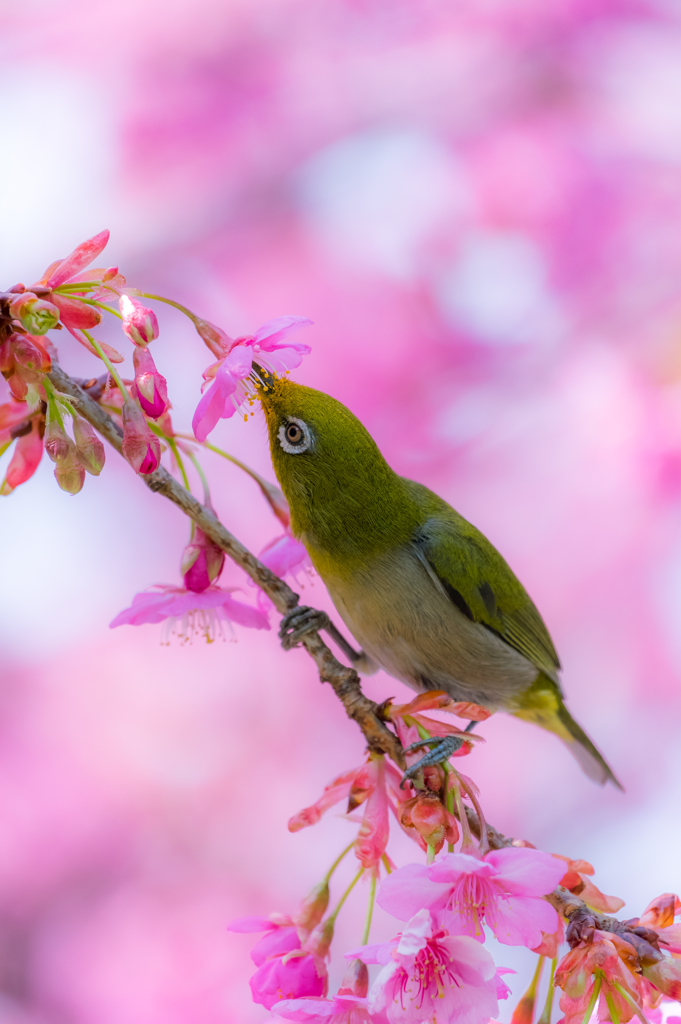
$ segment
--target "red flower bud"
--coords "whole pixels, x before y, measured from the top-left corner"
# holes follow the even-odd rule
[[[184,549],[181,564],[181,572],[184,578],[184,584],[187,589],[199,593],[207,589],[209,585],[218,578],[224,565],[225,553],[216,545],[199,529],[195,528],[194,538]]]
[[[324,958],[328,956],[334,933],[335,921],[330,917],[325,921],[318,924],[314,929],[302,947],[305,952]]]
[[[133,353],[133,362],[135,370],[135,378],[132,390],[134,395],[138,400],[145,414],[151,418],[155,419],[162,415],[168,407],[167,388],[167,381],[157,370],[152,356],[148,349],[136,347]]]
[[[19,320],[24,328],[31,334],[42,335],[57,325],[60,317],[60,311],[54,304],[44,299],[39,299],[33,292],[24,292],[16,297],[10,304],[10,313],[12,317]]]
[[[137,346],[144,347],[159,336],[159,327],[155,313],[151,309],[146,307],[135,298],[127,295],[122,295],[119,300],[119,305],[122,316],[122,324],[123,330],[127,337]]]
[[[76,455],[79,463],[90,475],[99,475],[105,463],[105,456],[104,445],[90,424],[82,418],[77,416],[74,420],[74,436],[76,444]]]
[[[160,443],[158,438],[150,431],[143,414],[136,402],[129,398],[123,403],[122,414],[124,433],[122,445],[123,455],[135,471],[140,474],[145,475],[152,473],[157,469],[160,463]]]

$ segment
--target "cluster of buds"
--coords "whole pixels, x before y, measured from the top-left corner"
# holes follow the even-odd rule
[[[0,371],[7,382],[13,397],[17,401],[36,405],[42,396],[39,389],[46,373],[51,369],[51,355],[45,342],[38,336],[13,332],[0,345]]]
[[[48,456],[55,464],[54,476],[61,489],[75,495],[82,489],[86,472],[97,477],[103,468],[105,460],[104,446],[89,423],[73,412],[73,439],[67,434],[61,414],[55,400],[51,399],[48,405],[48,415],[44,438],[44,447]]]

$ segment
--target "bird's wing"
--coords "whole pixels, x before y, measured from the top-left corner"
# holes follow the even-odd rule
[[[561,666],[551,638],[534,604],[506,562],[484,535],[440,499],[420,485],[409,482],[411,493],[429,515],[412,539],[418,556],[453,602],[467,617],[493,631],[557,683],[557,673]]]

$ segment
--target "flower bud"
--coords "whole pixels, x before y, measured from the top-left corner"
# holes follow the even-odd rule
[[[133,393],[138,400],[145,414],[151,418],[156,419],[164,413],[168,405],[166,380],[157,370],[151,353],[145,348],[135,347],[133,354],[133,362],[135,370]]]
[[[126,295],[120,295],[119,306],[122,317],[122,328],[127,337],[137,346],[144,347],[158,337],[159,331],[158,323],[155,313],[133,297]]]
[[[76,456],[80,465],[91,475],[99,475],[105,463],[105,453],[103,443],[89,423],[81,417],[76,416],[74,420],[74,436],[76,444]]]
[[[444,772],[440,764],[425,766],[423,769],[423,777],[424,783],[427,789],[433,792],[438,792],[442,789],[444,782]]]
[[[67,457],[57,462],[54,472],[55,479],[61,489],[73,495],[77,494],[83,487],[85,476],[85,470],[79,462],[77,457],[76,448],[72,440],[68,439],[69,445],[69,452]]]
[[[325,879],[312,888],[301,904],[301,908],[296,919],[297,926],[307,932],[311,932],[321,921],[328,906],[330,895],[328,880]]]
[[[0,488],[0,495],[9,495],[18,486],[27,480],[34,474],[41,459],[43,451],[43,446],[40,417],[33,418],[30,432],[21,435],[18,439],[4,479]]]
[[[207,589],[209,585],[218,578],[224,565],[225,553],[206,536],[199,528],[195,528],[194,537],[184,550],[181,563],[181,571],[186,589],[199,593]]]
[[[402,804],[399,810],[399,819],[401,827],[416,840],[422,848],[433,845],[437,853],[442,847],[445,840],[452,844],[458,840],[459,832],[456,820],[445,808],[438,797],[433,793],[421,793]]]
[[[64,462],[70,454],[71,448],[73,444],[56,419],[50,419],[46,427],[44,437],[44,447],[46,452],[51,460],[56,463]]]
[[[140,474],[145,475],[152,473],[157,469],[160,463],[160,443],[158,438],[150,431],[143,414],[136,402],[129,398],[123,403],[122,414],[124,433],[122,445],[123,455],[135,471]]]
[[[210,322],[194,316],[193,323],[198,333],[206,345],[218,360],[224,358],[232,347],[233,341],[223,330]]]
[[[28,336],[15,334],[10,337],[12,356],[15,367],[19,366],[25,370],[31,371],[37,375],[41,374],[45,369],[49,369],[49,359],[46,367],[43,365],[45,361],[45,353]]]
[[[33,292],[25,292],[16,296],[10,304],[10,315],[21,322],[22,326],[31,334],[42,335],[57,325],[60,317],[60,312],[57,306],[44,299],[39,299]]]
[[[318,924],[314,929],[302,947],[305,952],[324,958],[328,956],[331,944],[334,934],[335,920],[331,917],[325,921]]]
[[[359,959],[355,959],[349,962],[338,991],[338,995],[352,995],[361,998],[367,997],[369,978],[367,966]]]

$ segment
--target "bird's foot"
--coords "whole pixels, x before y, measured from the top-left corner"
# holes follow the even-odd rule
[[[462,745],[464,741],[462,736],[448,736],[443,738],[439,737],[431,737],[419,740],[405,748],[405,754],[434,743],[433,748],[417,762],[407,769],[400,783],[400,788],[404,787],[405,782],[411,781],[419,770],[448,760]]]
[[[328,630],[331,625],[329,617],[325,612],[305,606],[297,606],[284,616],[281,622],[279,633],[282,646],[285,650],[290,650],[299,644],[309,634],[323,629]]]

